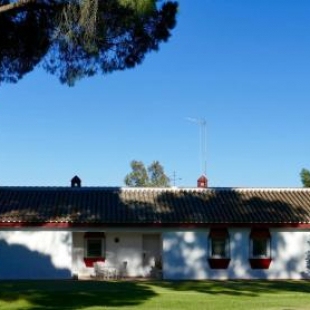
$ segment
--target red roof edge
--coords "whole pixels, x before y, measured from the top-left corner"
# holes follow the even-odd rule
[[[183,229],[216,228],[285,228],[306,229],[310,229],[310,223],[80,223],[58,222],[2,222],[0,225],[0,229],[7,228],[24,228],[28,227],[37,228],[48,229],[59,228],[63,229],[78,228],[179,228]]]

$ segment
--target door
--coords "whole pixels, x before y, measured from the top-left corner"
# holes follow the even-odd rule
[[[162,254],[161,238],[160,234],[144,234],[142,239],[143,243],[143,260],[144,276],[147,277],[153,277],[151,278],[158,277],[161,273],[161,263],[161,252]]]

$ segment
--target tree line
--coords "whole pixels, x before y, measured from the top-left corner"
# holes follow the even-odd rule
[[[157,161],[153,161],[147,168],[142,161],[133,160],[130,164],[132,171],[125,176],[124,182],[126,186],[135,187],[170,187],[170,179],[165,173],[163,166]]]
[[[165,174],[164,167],[157,161],[153,161],[147,168],[142,161],[133,160],[130,164],[132,171],[125,176],[124,182],[126,186],[135,187],[170,187],[170,178]],[[300,173],[300,176],[303,187],[310,187],[310,170],[303,168]]]

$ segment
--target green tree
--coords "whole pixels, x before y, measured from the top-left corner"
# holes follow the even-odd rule
[[[149,181],[147,171],[143,163],[140,161],[133,160],[130,164],[132,170],[133,171],[126,175],[126,176],[124,181],[127,186],[140,187],[148,186]]]
[[[168,187],[170,182],[169,178],[165,174],[163,166],[157,161],[154,161],[148,168],[150,186],[157,187]]]
[[[301,181],[304,187],[310,187],[310,171],[307,169],[303,168],[300,173]]]
[[[34,69],[37,65],[41,65],[48,72],[57,76],[62,83],[73,85],[79,79],[101,73],[106,74],[118,70],[132,68],[141,63],[148,52],[159,49],[159,44],[168,40],[176,23],[177,3],[173,1],[167,1],[159,4],[160,0],[16,0],[0,0],[0,82],[16,82],[26,74]]]
[[[127,186],[138,187],[166,187],[170,186],[170,182],[169,178],[165,174],[163,166],[157,161],[155,161],[150,165],[146,168],[143,162],[139,161],[133,160],[130,165],[132,170],[129,174],[126,175],[124,181]]]

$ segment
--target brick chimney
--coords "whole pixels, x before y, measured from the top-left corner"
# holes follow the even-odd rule
[[[71,187],[81,187],[81,179],[77,176],[75,175],[71,180]]]
[[[208,180],[205,175],[203,175],[199,177],[197,181],[197,187],[200,188],[207,188],[208,186]]]

